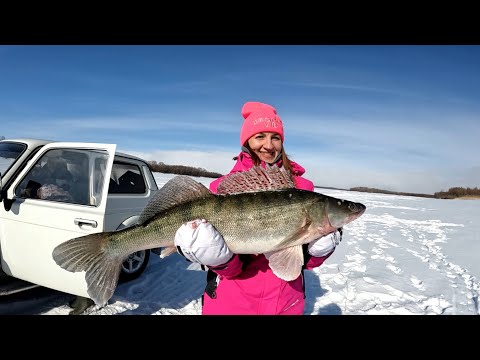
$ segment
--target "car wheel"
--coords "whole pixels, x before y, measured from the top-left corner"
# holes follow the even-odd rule
[[[119,280],[124,282],[132,280],[138,278],[144,271],[148,263],[150,255],[150,250],[143,250],[130,254],[127,258],[122,264],[120,276]]]

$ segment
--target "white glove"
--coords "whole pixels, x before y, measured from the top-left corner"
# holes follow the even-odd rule
[[[322,257],[327,255],[333,251],[342,239],[343,232],[341,228],[336,231],[320,238],[308,244],[308,251],[310,255],[317,257]]]
[[[176,232],[174,241],[175,245],[179,251],[187,260],[204,265],[213,267],[225,264],[231,259],[234,254],[229,250],[222,236],[211,223],[204,219],[198,219],[182,225]]]

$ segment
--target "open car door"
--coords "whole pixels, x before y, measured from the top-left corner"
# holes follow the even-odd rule
[[[56,264],[52,257],[53,249],[59,244],[76,237],[104,231],[105,213],[110,176],[116,148],[115,144],[56,142],[44,146],[30,161],[7,190],[7,199],[14,199],[10,209],[0,204],[0,242],[2,257],[2,267],[7,274],[22,280],[71,294],[88,297],[84,272],[76,273],[68,272]]]

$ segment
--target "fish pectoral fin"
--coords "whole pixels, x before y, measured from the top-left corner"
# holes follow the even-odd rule
[[[302,245],[297,245],[277,251],[265,253],[265,257],[268,259],[270,267],[275,275],[280,278],[286,281],[290,281],[296,279],[300,275],[304,260],[303,254]]]
[[[311,227],[312,221],[307,213],[303,220],[303,224],[298,228],[294,231],[285,237],[280,244],[280,246],[289,246],[289,244],[303,244],[309,241],[304,241],[312,235],[312,231]]]
[[[177,252],[177,248],[174,246],[169,246],[171,247],[166,247],[162,248],[161,252],[160,253],[159,257],[163,259],[164,258],[176,252]]]

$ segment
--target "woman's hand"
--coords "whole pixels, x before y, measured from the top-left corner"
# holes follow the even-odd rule
[[[178,251],[182,255],[189,261],[212,267],[222,265],[228,262],[234,254],[228,248],[223,237],[215,228],[211,223],[204,219],[197,219],[184,224],[177,230],[174,241]]]
[[[317,257],[322,257],[327,255],[333,251],[342,239],[343,232],[342,228],[340,228],[334,232],[315,240],[308,245],[308,251],[310,255]]]

